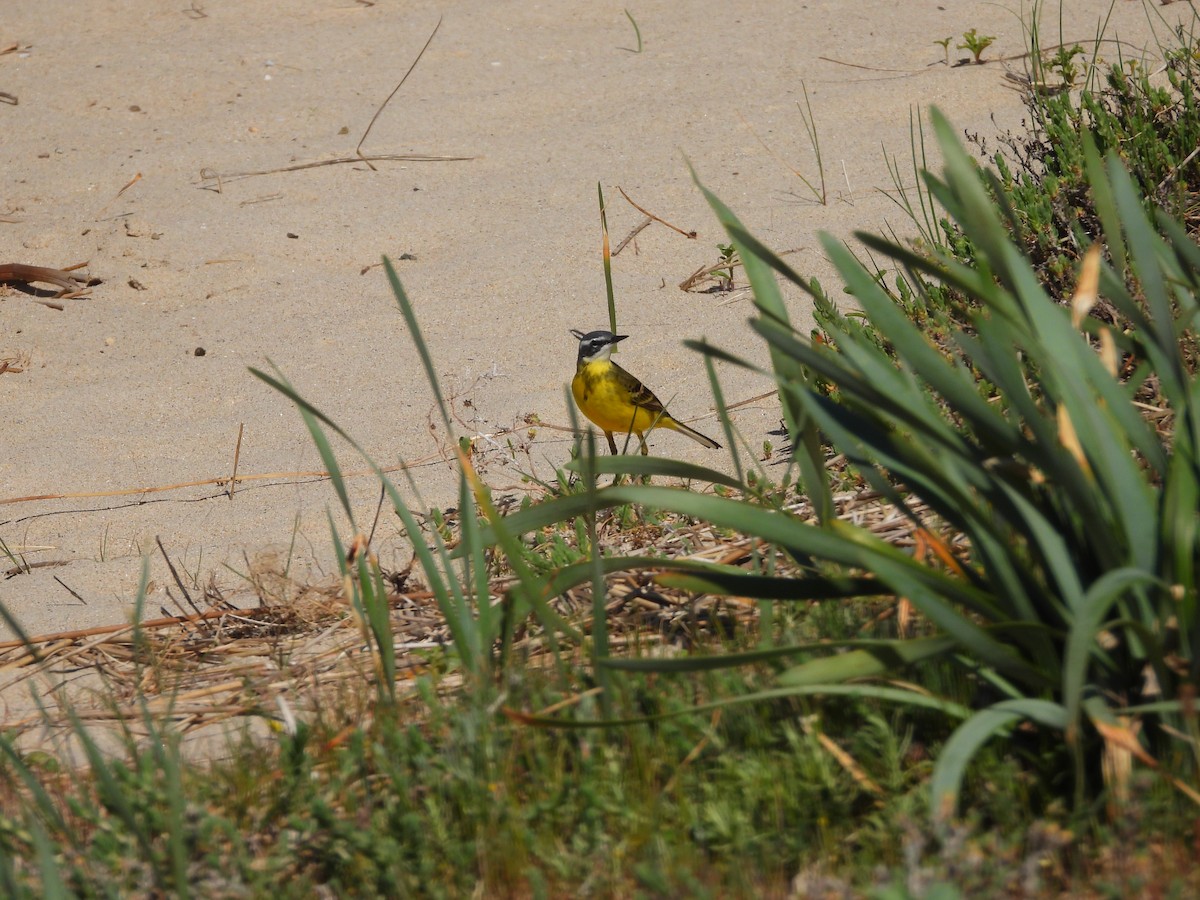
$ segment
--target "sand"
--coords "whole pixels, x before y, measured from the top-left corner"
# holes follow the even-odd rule
[[[523,475],[551,478],[572,447],[565,393],[577,349],[567,330],[607,327],[596,186],[603,186],[614,244],[644,218],[618,192],[697,238],[651,224],[613,260],[624,366],[641,376],[681,419],[718,434],[702,362],[680,342],[700,336],[757,362],[766,354],[746,325],[752,307],[748,292],[682,292],[678,283],[716,259],[723,238],[687,164],[772,248],[793,251],[791,265],[840,292],[816,240],[819,230],[849,238],[855,229],[914,231],[895,202],[886,159],[894,155],[911,187],[910,114],[936,103],[958,127],[990,137],[1022,121],[1022,99],[1004,73],[1024,71],[1020,12],[989,2],[740,2],[641,0],[627,6],[641,31],[642,49],[621,4],[494,2],[172,2],[20,0],[6,4],[0,46],[0,90],[18,101],[0,104],[0,262],[60,267],[83,262],[100,284],[52,309],[50,289],[0,285],[0,528],[2,546],[33,569],[0,578],[0,600],[32,634],[127,621],[145,559],[151,582],[146,614],[175,613],[179,597],[158,542],[192,590],[212,584],[254,603],[245,575],[280,566],[301,581],[333,571],[329,515],[343,540],[373,521],[378,486],[367,476],[353,477],[354,525],[338,509],[320,460],[293,404],[247,371],[275,366],[383,465],[410,464],[418,509],[456,502],[450,438],[473,437],[485,475],[500,496],[520,496]],[[454,398],[455,434],[441,429],[418,355],[378,262],[391,257],[413,301],[443,389]],[[1152,16],[1190,16],[1188,4],[1115,3],[1108,32],[1126,56],[1155,55]],[[947,66],[936,40],[974,28],[996,37],[985,65]],[[739,406],[733,419],[755,450],[779,423],[774,399]],[[654,452],[728,468],[729,459],[673,433],[655,433]],[[397,521],[385,512],[374,545],[385,567],[402,567],[412,554]],[[362,136],[441,18],[440,30],[412,74],[375,120],[361,151],[368,156],[463,157],[467,159],[350,161]],[[1066,41],[1094,38],[1100,8],[1071,1],[1063,18]],[[763,376],[723,366],[726,399],[738,402],[772,389]],[[794,172],[821,181],[803,114],[807,87],[826,176],[823,204]],[[803,328],[811,319],[807,296],[790,289],[787,302]],[[1044,44],[1058,41],[1057,8],[1043,22]],[[360,472],[364,461],[339,443],[342,466]],[[240,429],[239,487],[228,494]]]

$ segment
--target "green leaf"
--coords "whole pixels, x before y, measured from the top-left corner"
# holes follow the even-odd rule
[[[838,696],[876,700],[930,710],[952,718],[963,719],[970,715],[970,711],[962,705],[923,693],[906,689],[865,684],[842,685],[828,684],[771,689],[727,698],[659,714],[618,719],[585,720],[554,716],[539,716],[509,709],[505,711],[509,717],[524,724],[542,727],[577,729],[610,728],[655,723],[687,715],[699,714],[746,704],[804,696]],[[613,660],[605,665],[615,667],[618,661]]]
[[[789,324],[789,314],[772,270],[784,270],[788,268],[775,254],[756,241],[744,242],[747,231],[731,210],[714,194],[700,182],[693,168],[693,178],[737,249],[744,270],[753,290],[756,307],[762,316],[781,325]],[[784,417],[791,437],[795,445],[802,479],[807,493],[820,519],[829,518],[833,512],[832,494],[824,468],[824,457],[818,436],[808,421],[803,410],[791,397],[781,394]],[[804,382],[805,376],[802,368],[794,360],[776,350],[771,350],[772,367],[777,377],[786,382]]]
[[[628,454],[596,456],[591,465],[593,473],[599,475],[620,475],[657,476],[678,478],[683,480],[724,485],[736,489],[744,488],[742,483],[720,471],[703,466],[672,459]],[[583,463],[578,458],[565,465],[566,470],[581,472]]]
[[[1087,680],[1089,665],[1098,649],[1097,639],[1101,630],[1112,627],[1107,621],[1111,608],[1134,586],[1162,585],[1161,581],[1149,573],[1139,569],[1127,567],[1108,571],[1090,586],[1076,612],[1067,640],[1063,677],[1062,695],[1068,722],[1067,741],[1077,740],[1081,720],[1081,711],[1088,685]]]
[[[1017,721],[1027,719],[1058,730],[1065,730],[1068,720],[1066,710],[1059,704],[1044,700],[1030,698],[1004,701],[974,714],[955,730],[939,754],[930,781],[931,807],[936,822],[945,825],[955,814],[966,768],[982,745]]]
[[[655,581],[664,586],[700,593],[728,596],[741,596],[759,600],[802,601],[826,600],[892,594],[892,590],[876,578],[830,577],[813,574],[801,576],[760,575],[725,572],[712,569],[697,568],[685,570],[686,574],[666,573],[656,576]]]
[[[411,333],[413,342],[421,361],[439,410],[444,427],[448,436],[452,431],[449,416],[429,350],[423,336],[413,307],[390,259],[385,255],[382,259],[387,277],[403,317]]]
[[[270,376],[251,366],[250,372],[287,397],[297,406],[313,441],[322,459],[322,463],[329,474],[339,501],[352,529],[357,532],[353,512],[337,458],[327,437],[317,423],[322,422],[333,426],[332,420],[302,397],[276,367],[277,378]]]
[[[778,677],[780,686],[800,686],[824,683],[840,683],[853,679],[874,678],[897,674],[897,671],[913,664],[924,662],[949,654],[959,645],[957,640],[946,637],[933,637],[908,640],[884,641],[862,649],[820,657],[787,670]]]

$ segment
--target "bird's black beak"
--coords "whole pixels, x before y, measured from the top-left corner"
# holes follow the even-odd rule
[[[614,335],[612,343],[614,344],[626,339],[629,335]]]

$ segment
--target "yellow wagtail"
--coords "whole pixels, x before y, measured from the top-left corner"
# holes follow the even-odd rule
[[[579,408],[587,418],[603,430],[613,455],[618,453],[612,432],[632,433],[637,435],[643,456],[648,453],[643,434],[655,428],[667,428],[681,433],[711,449],[719,449],[720,445],[715,441],[674,419],[655,395],[636,378],[611,360],[612,346],[628,337],[601,330],[587,333],[572,329],[570,333],[579,340],[577,368],[572,384],[572,393]]]

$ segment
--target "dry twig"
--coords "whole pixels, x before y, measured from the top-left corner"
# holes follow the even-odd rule
[[[81,288],[100,283],[99,279],[76,274],[75,271],[84,267],[88,264],[82,263],[62,269],[57,269],[16,263],[0,264],[0,281],[51,284],[61,289],[57,296],[61,298],[71,298],[83,295]]]

